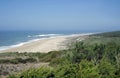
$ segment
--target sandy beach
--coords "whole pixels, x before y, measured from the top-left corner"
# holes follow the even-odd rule
[[[41,52],[44,53],[42,52],[46,53],[52,51],[62,50],[67,49],[67,45],[66,44],[68,41],[71,42],[71,40],[82,40],[88,35],[90,34],[74,34],[74,35],[60,36],[50,38],[46,38],[35,41],[30,42],[17,47],[15,47],[8,49],[0,51],[0,53],[5,52]]]

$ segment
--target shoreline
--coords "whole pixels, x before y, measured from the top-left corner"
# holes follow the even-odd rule
[[[27,42],[20,43],[20,45],[14,47],[10,47],[10,48],[4,50],[0,50],[0,53],[7,52],[36,52],[47,53],[51,51],[54,51],[63,50],[67,48],[66,42],[67,43],[69,40],[71,43],[72,37],[74,41],[78,36],[79,40],[85,39],[84,38],[84,37],[89,35],[92,33],[87,33],[85,34],[74,34],[70,35],[58,36],[46,38],[43,38],[31,40]]]

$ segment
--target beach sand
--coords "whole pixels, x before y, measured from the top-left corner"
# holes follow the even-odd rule
[[[35,41],[30,42],[17,47],[15,47],[8,49],[0,51],[0,53],[7,52],[37,52],[46,53],[51,51],[55,51],[67,49],[66,41],[67,43],[68,41],[71,42],[71,40],[82,40],[89,34],[80,35],[82,34],[78,34],[76,35],[71,35],[63,36],[59,36],[51,38],[46,38]]]

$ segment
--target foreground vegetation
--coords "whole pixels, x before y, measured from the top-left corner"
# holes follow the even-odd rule
[[[26,58],[21,61],[25,61],[26,62],[22,62],[18,61],[17,63],[36,62],[49,62],[49,66],[43,66],[39,68],[32,68],[28,70],[22,72],[18,74],[11,74],[7,77],[10,78],[120,78],[120,32],[116,31],[118,32],[113,32],[101,34],[93,35],[88,38],[89,39],[84,40],[81,42],[72,43],[72,44],[69,50],[57,51],[55,51],[47,53],[11,53],[7,55],[8,54],[3,53],[2,56],[6,56],[6,55],[10,57],[14,55],[15,56],[24,57]],[[33,61],[29,61],[25,59],[31,58],[32,58]],[[11,63],[9,62],[4,62],[7,63]],[[12,59],[10,60],[14,60],[16,59]],[[0,61],[0,63],[4,63],[2,62]]]

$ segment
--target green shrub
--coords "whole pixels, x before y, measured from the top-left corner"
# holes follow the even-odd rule
[[[98,66],[93,64],[93,63],[86,60],[82,60],[79,65],[79,70],[77,74],[77,78],[100,78],[98,67]]]
[[[108,60],[103,58],[100,62],[99,67],[98,65],[99,73],[101,76],[101,78],[115,78],[115,73],[116,69],[115,69],[114,65],[111,64]]]
[[[55,77],[58,78],[77,78],[77,74],[79,69],[79,65],[77,64],[67,64],[69,65],[65,65],[60,67],[56,70]]]
[[[46,67],[40,67],[39,69],[33,68],[30,69],[22,73],[17,77],[21,78],[54,78],[55,74],[54,76],[54,72],[52,68]]]

